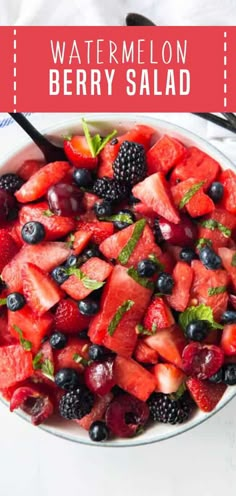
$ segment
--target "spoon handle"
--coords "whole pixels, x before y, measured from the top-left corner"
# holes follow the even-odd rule
[[[151,20],[140,14],[134,13],[129,13],[126,17],[126,25],[129,26],[155,26],[155,25]]]

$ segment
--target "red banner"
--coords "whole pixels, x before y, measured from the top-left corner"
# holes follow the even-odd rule
[[[236,69],[235,65],[236,41],[236,27],[0,27],[0,111],[17,112],[26,111],[79,112],[169,112],[216,112],[236,110]]]

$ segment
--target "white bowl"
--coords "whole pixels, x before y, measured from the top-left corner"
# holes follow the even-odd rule
[[[153,118],[143,116],[124,114],[95,114],[89,116],[88,121],[93,132],[99,131],[103,135],[116,128],[119,134],[139,123],[149,125],[156,129],[160,135],[166,133],[180,140],[187,145],[195,145],[218,161],[221,165],[223,169],[229,168],[234,169],[232,162],[217,149],[206,141],[193,133],[177,125]],[[132,447],[152,443],[173,437],[189,430],[205,421],[225,406],[236,395],[236,386],[228,387],[223,397],[213,412],[206,414],[198,410],[189,421],[181,425],[153,424],[140,436],[129,439],[118,439],[102,443],[96,443],[100,446],[117,447]],[[52,418],[51,420],[40,426],[40,428],[52,434],[65,439],[83,444],[95,446],[97,444],[90,440],[87,432],[81,428],[74,422],[69,422],[56,418]],[[26,137],[25,142],[9,153],[2,161],[0,168],[1,174],[7,172],[11,171],[15,172],[25,159],[42,157],[36,146]],[[62,136],[81,131],[81,126],[80,119],[78,116],[66,121],[57,123],[44,131],[48,136],[56,138],[55,141],[62,141]],[[17,414],[28,421],[29,417],[23,412],[18,409]],[[58,119],[55,113],[55,121]],[[3,400],[4,404],[8,403]]]

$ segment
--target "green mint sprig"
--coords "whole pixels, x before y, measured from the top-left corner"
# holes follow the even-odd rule
[[[98,134],[91,136],[86,120],[82,117],[82,125],[86,140],[88,144],[91,153],[94,158],[98,155],[109,141],[117,134],[116,130],[113,131],[104,138],[103,138]]]

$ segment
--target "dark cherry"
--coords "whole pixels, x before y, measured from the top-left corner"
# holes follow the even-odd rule
[[[50,187],[47,193],[47,198],[49,205],[50,210],[56,215],[69,216],[73,216],[81,213],[85,210],[82,202],[84,193],[80,189],[75,186],[69,184],[63,183],[58,183]]]
[[[121,394],[114,399],[108,407],[106,414],[106,423],[109,429],[115,436],[122,437],[131,437],[135,435],[140,428],[144,427],[148,420],[149,416],[149,409],[146,403],[128,394]]]
[[[203,380],[207,379],[216,373],[220,369],[223,364],[224,359],[224,355],[222,351],[218,346],[212,345],[202,345],[196,342],[192,342],[185,347],[183,351],[182,357],[183,363],[183,368],[187,374],[197,378]]]
[[[16,201],[13,195],[11,195],[4,190],[2,189],[0,189],[0,221],[4,221],[8,220],[11,213],[11,211],[15,210],[16,206]]]
[[[94,393],[102,396],[107,394],[112,388],[115,384],[113,373],[113,362],[111,361],[95,362],[85,368],[85,373],[84,375],[85,383],[90,390]]]
[[[181,222],[178,224],[174,224],[163,218],[160,218],[158,222],[161,233],[164,240],[169,242],[169,243],[183,247],[192,246],[197,237],[197,226],[190,220],[188,216],[182,214],[181,218]]]

